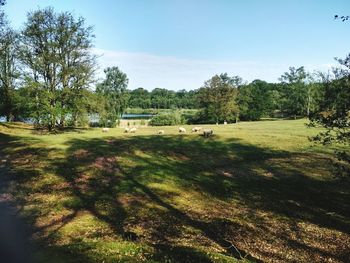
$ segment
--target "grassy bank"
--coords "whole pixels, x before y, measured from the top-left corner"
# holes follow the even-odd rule
[[[252,122],[218,126],[214,125],[202,126],[214,129],[214,136],[207,139],[194,133],[178,134],[177,127],[142,127],[134,134],[124,134],[122,128],[113,128],[107,133],[102,133],[100,128],[76,130],[56,135],[36,135],[30,126],[19,124],[0,124],[0,171],[2,191],[1,201],[17,207],[16,216],[27,224],[35,262],[246,262],[272,261],[279,262],[345,262],[349,259],[350,243],[350,181],[334,179],[330,164],[332,149],[314,146],[308,141],[308,137],[316,134],[319,130],[305,128],[305,120]],[[164,129],[165,135],[155,135],[158,129]],[[184,126],[188,132],[192,126]]]

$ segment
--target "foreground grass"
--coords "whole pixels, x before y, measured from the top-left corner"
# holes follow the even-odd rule
[[[313,146],[307,138],[317,133],[316,129],[307,129],[303,120],[293,121],[274,121],[243,123],[233,125],[207,126],[214,129],[215,136],[207,139],[195,134],[179,135],[176,127],[143,127],[134,134],[124,134],[121,128],[112,129],[107,133],[102,133],[101,129],[77,130],[55,135],[36,135],[31,127],[19,124],[0,124],[0,174],[2,182],[2,201],[17,206],[16,217],[20,217],[29,226],[34,262],[260,262],[348,262],[350,257],[350,181],[334,179],[330,162],[332,149]],[[156,135],[157,129],[165,129],[165,135]]]

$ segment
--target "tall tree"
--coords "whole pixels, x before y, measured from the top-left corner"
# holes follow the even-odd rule
[[[6,3],[6,1],[4,0],[0,0],[0,30],[1,30],[5,23],[4,12],[3,12],[2,8]]]
[[[18,39],[18,34],[12,29],[0,10],[0,20],[1,25],[0,36],[0,114],[5,116],[7,121],[10,121],[14,119],[16,110],[16,93],[15,88],[16,80],[19,75],[19,67],[17,55]],[[5,2],[0,2],[0,6]]]
[[[274,103],[273,84],[271,84],[261,80],[255,80],[248,85],[244,85],[239,88],[238,103],[239,103],[240,113],[242,119],[251,120],[258,120],[264,116],[270,116],[274,108]]]
[[[156,88],[152,90],[151,95],[151,105],[153,108],[162,109],[171,108],[175,108],[176,106],[176,99],[175,92],[173,91],[162,88]]]
[[[350,54],[344,59],[337,59],[341,66],[341,67],[333,69],[331,73],[323,75],[323,83],[324,89],[323,98],[320,103],[319,107],[311,116],[311,125],[320,125],[327,129],[326,131],[321,133],[314,138],[315,141],[318,141],[326,145],[328,144],[339,143],[345,145],[345,149],[350,145]],[[337,150],[336,153],[340,162],[338,166],[340,174],[350,174],[350,154],[348,150]]]
[[[290,116],[294,116],[295,119],[297,115],[298,116],[304,116],[309,114],[308,101],[308,89],[306,83],[307,78],[308,74],[303,67],[296,68],[294,67],[290,67],[289,72],[285,72],[280,78],[281,82],[282,82],[283,110],[285,112]]]
[[[70,13],[65,12],[57,15],[57,31],[59,32],[57,40],[59,49],[58,51],[60,70],[59,76],[62,87],[60,95],[61,112],[60,121],[60,125],[64,126],[65,119],[67,113],[71,115],[73,124],[77,124],[78,119],[85,115],[89,106],[87,98],[88,94],[87,89],[94,81],[95,66],[96,62],[96,57],[89,52],[92,47],[91,39],[94,37],[92,33],[92,27],[84,27],[85,21],[81,17],[76,20]]]
[[[127,91],[128,79],[126,74],[121,71],[118,67],[109,67],[104,70],[106,77],[102,82],[98,84],[96,88],[96,92],[101,95],[104,99],[105,103],[105,109],[106,115],[101,117],[102,121],[104,125],[108,125],[114,127],[116,124],[116,122],[121,116],[124,112],[127,106],[129,95]]]
[[[204,83],[203,87],[200,88],[198,92],[198,100],[200,108],[202,108],[202,113],[208,121],[215,122],[217,123],[223,121],[230,121],[234,120],[238,116],[239,110],[237,103],[237,99],[238,89],[237,89],[242,82],[241,78],[236,76],[230,77],[226,74],[216,75],[209,80]]]
[[[145,89],[141,87],[137,88],[137,89],[130,91],[129,107],[138,107],[143,109],[147,109],[151,107],[151,100],[150,93]]]
[[[32,91],[28,93],[33,95],[32,100],[34,99],[36,123],[44,124],[49,130],[54,129],[58,124],[63,125],[64,119],[69,115],[74,117],[79,103],[84,93],[81,89],[87,89],[91,83],[94,71],[95,58],[90,51],[93,36],[91,27],[85,27],[83,18],[75,19],[69,12],[59,13],[55,13],[52,8],[48,8],[29,13],[27,21],[21,35],[20,58],[25,67],[25,75],[27,86]]]

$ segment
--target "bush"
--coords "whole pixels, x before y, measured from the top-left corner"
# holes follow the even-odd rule
[[[188,118],[188,123],[191,124],[215,124],[216,122],[216,120],[208,115],[204,110],[200,110],[193,115]]]
[[[173,112],[175,113],[164,114],[160,114],[155,116],[150,120],[149,125],[154,126],[167,126],[183,124],[184,122],[184,121],[180,113],[178,112]]]

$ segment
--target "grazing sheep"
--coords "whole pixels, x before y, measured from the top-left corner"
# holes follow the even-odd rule
[[[137,129],[138,128],[134,127],[130,129],[129,132],[131,133],[135,133]]]
[[[130,130],[127,126],[124,130],[124,133],[128,133]]]
[[[201,130],[203,128],[199,127],[194,127],[193,129],[192,127],[192,132],[197,132]]]
[[[205,137],[209,137],[213,134],[213,130],[211,129],[207,129],[203,130],[203,136]]]
[[[182,127],[179,127],[179,133],[186,133],[186,129]]]
[[[158,132],[156,133],[160,134],[164,134],[164,130],[158,130]]]
[[[108,132],[109,130],[109,128],[102,128],[102,132]]]
[[[224,121],[224,125],[227,125],[227,121]]]

